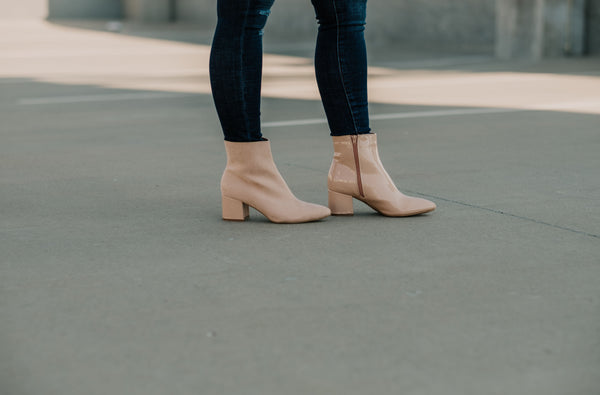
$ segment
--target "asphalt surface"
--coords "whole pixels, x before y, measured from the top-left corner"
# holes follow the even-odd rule
[[[356,201],[354,217],[331,217],[317,223],[275,226],[254,210],[248,222],[224,222],[220,216],[219,180],[225,164],[224,144],[208,88],[207,59],[210,33],[191,28],[126,26],[121,33],[102,32],[103,24],[71,25],[3,21],[0,25],[0,335],[0,395],[217,394],[590,395],[600,393],[600,58],[550,60],[539,63],[502,63],[480,54],[449,57],[380,48],[371,51],[371,112],[383,162],[401,191],[434,200],[439,208],[431,214],[409,218],[385,218]],[[312,73],[309,43],[266,43],[263,118],[278,167],[298,197],[316,203],[327,204],[326,177],[332,149]]]

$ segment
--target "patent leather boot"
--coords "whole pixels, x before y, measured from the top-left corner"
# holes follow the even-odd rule
[[[333,136],[334,154],[328,177],[329,207],[333,215],[353,215],[353,198],[362,201],[384,216],[401,217],[417,215],[433,211],[436,207],[435,203],[425,199],[405,195],[399,191],[381,163],[378,152],[376,134],[362,134],[358,135]]]

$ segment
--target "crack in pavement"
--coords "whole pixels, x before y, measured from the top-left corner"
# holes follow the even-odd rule
[[[583,235],[594,238],[600,238],[600,235],[591,233],[584,231],[550,223],[532,218],[510,213],[502,210],[493,209],[468,203],[460,201],[422,193],[415,191],[406,190],[408,193],[439,200],[460,205],[467,207],[474,208],[498,214],[507,216],[542,225],[574,233]]]
[[[405,189],[402,190],[408,193],[424,197],[443,201],[468,207],[482,210],[534,223],[573,233],[599,239],[600,235],[563,226],[554,224],[547,222],[524,216],[515,214],[501,210],[494,209],[472,204],[466,202],[445,198],[438,196]],[[308,166],[287,162],[282,165],[299,168],[324,174],[327,172]]]

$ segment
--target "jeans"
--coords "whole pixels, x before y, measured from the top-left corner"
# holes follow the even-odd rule
[[[218,0],[217,9],[218,22],[213,41],[210,59],[210,78],[214,101],[226,141],[238,142],[258,141],[262,139],[260,120],[260,105],[262,70],[262,34],[274,0]],[[312,0],[319,26],[315,55],[315,69],[318,86],[332,136],[369,133],[368,101],[367,96],[367,63],[364,33],[366,14],[366,0]]]

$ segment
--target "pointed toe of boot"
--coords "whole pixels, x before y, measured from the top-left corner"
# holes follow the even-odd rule
[[[295,205],[291,205],[286,210],[275,215],[267,215],[270,221],[277,223],[301,223],[318,221],[331,215],[330,208],[316,204],[305,202],[298,199]]]
[[[312,213],[310,221],[317,221],[325,218],[331,215],[331,210],[327,207],[315,204],[309,203],[308,203],[311,207],[311,213]]]
[[[403,215],[401,216],[410,216],[422,214],[430,212],[436,210],[436,204],[428,200],[420,198],[410,197],[409,203]]]
[[[368,204],[382,215],[390,217],[405,217],[414,216],[430,212],[436,209],[436,204],[428,200],[404,195],[400,193],[398,198],[390,201],[380,201],[375,204]]]

